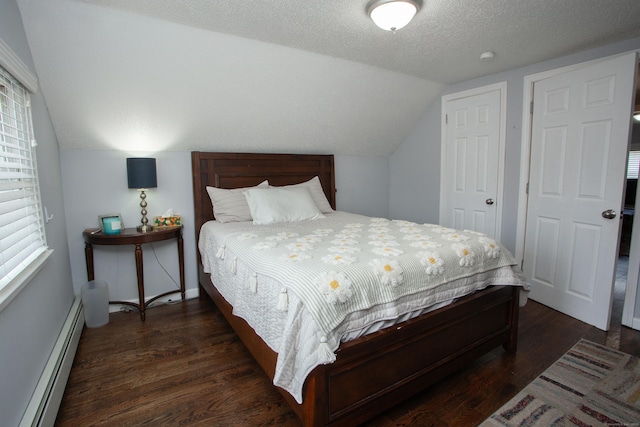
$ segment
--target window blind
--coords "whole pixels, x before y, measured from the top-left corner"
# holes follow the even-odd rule
[[[46,249],[46,240],[41,205],[30,106],[30,97],[26,88],[8,73],[4,68],[0,67],[0,290],[4,287]]]
[[[640,151],[630,151],[629,153],[627,171],[627,179],[637,179],[639,175],[640,163]]]

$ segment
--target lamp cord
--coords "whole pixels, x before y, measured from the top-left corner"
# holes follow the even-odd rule
[[[158,263],[167,276],[168,276],[175,285],[178,290],[180,290],[180,286],[160,261],[156,252],[154,245],[150,243],[151,248],[155,258]],[[157,302],[160,302],[157,300],[150,305],[151,307],[155,306]],[[163,304],[168,304],[167,302],[163,302]]]

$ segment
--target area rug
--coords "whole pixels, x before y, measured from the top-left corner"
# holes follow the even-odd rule
[[[481,427],[517,426],[521,427],[608,426],[633,426],[640,427],[640,358],[582,339],[570,350],[517,395],[481,424]]]

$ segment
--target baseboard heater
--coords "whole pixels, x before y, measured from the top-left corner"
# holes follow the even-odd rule
[[[84,324],[84,315],[81,298],[76,297],[62,329],[26,410],[20,423],[20,427],[50,426],[54,425],[78,345]]]

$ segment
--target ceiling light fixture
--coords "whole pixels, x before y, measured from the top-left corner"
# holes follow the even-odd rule
[[[635,117],[633,118],[637,121],[640,121],[640,112],[636,112],[633,117]]]
[[[420,8],[419,2],[412,0],[374,0],[367,6],[367,12],[370,17],[377,26],[385,30],[394,32],[404,27],[409,23]]]
[[[492,60],[495,56],[495,53],[492,51],[486,51],[481,53],[480,58],[483,61],[488,61]]]

